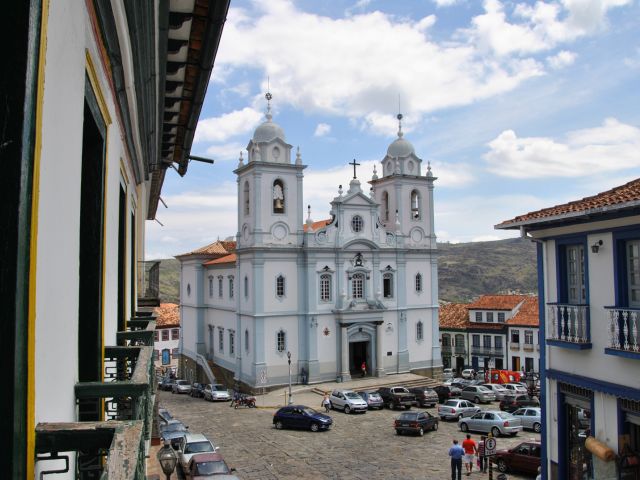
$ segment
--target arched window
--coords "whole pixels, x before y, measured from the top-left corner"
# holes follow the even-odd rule
[[[365,279],[364,274],[360,273],[357,273],[352,276],[352,296],[355,300],[355,298],[361,299],[365,297],[365,289],[364,291]]]
[[[385,273],[383,276],[383,297],[386,298],[393,298],[393,274],[391,273]]]
[[[208,278],[209,282],[209,297],[212,297],[213,295],[213,276],[209,276]]]
[[[422,321],[418,321],[416,325],[416,337],[417,341],[422,341],[424,337],[424,332],[423,323]]]
[[[277,350],[280,354],[286,350],[286,333],[282,330],[281,330],[277,332],[276,344]]]
[[[245,347],[245,351],[248,352],[249,352],[249,333],[248,329],[245,329],[244,335]]]
[[[420,193],[416,190],[412,190],[410,199],[411,203],[411,218],[416,220],[421,218],[420,201]]]
[[[422,292],[423,287],[422,282],[422,274],[418,273],[415,276],[415,291],[418,292]]]
[[[451,345],[451,338],[449,334],[443,334],[442,337],[442,347],[450,347]]]
[[[284,276],[280,275],[276,278],[276,296],[282,298],[280,297],[284,297],[285,293],[285,280]]]
[[[245,298],[248,298],[249,288],[249,283],[248,278],[246,275],[244,278],[244,294]]]
[[[322,302],[327,302],[331,301],[332,279],[330,274],[323,274],[320,278],[320,298]]]
[[[221,299],[223,295],[223,276],[218,276],[218,295]]]
[[[382,217],[383,221],[388,221],[389,219],[389,196],[387,191],[382,192]]]
[[[243,197],[244,205],[244,213],[245,215],[249,215],[250,211],[250,191],[249,182],[245,180],[244,187]]]
[[[285,189],[282,180],[276,179],[273,184],[272,192],[273,204],[273,213],[280,214],[285,213]]]
[[[233,276],[229,276],[228,278],[229,286],[229,298],[234,298],[234,278]]]

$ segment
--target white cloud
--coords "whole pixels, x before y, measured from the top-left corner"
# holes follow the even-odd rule
[[[262,113],[250,107],[246,107],[241,110],[238,110],[215,117],[206,118],[198,122],[194,142],[212,141],[223,142],[234,136],[248,133],[256,127],[263,117]]]
[[[331,125],[324,123],[319,123],[316,127],[314,134],[314,136],[319,137],[325,136],[326,135],[331,132]]]
[[[624,60],[624,64],[628,67],[632,69],[636,69],[640,68],[640,47],[636,48],[636,55],[631,57],[626,57]]]
[[[358,11],[362,11],[367,7],[368,7],[371,2],[371,0],[358,0],[355,4],[345,10],[345,14],[346,16],[350,16],[354,14],[354,12]]]
[[[247,159],[246,154],[246,143],[242,144],[238,142],[229,142],[231,143],[219,144],[215,144],[207,148],[206,152],[208,156],[212,156],[217,161],[238,161],[241,152],[242,152],[245,163]]]
[[[573,64],[577,56],[574,52],[564,50],[559,52],[553,56],[547,57],[547,64],[552,68],[557,70],[564,68]]]
[[[547,137],[531,137],[519,138],[513,130],[504,131],[489,143],[490,150],[483,156],[491,172],[499,175],[514,178],[572,177],[593,175],[640,167],[640,128],[622,123],[612,117],[605,120],[602,126],[569,132],[563,143]]]
[[[461,2],[463,0],[432,0],[433,2],[438,8],[443,7],[449,7]]]

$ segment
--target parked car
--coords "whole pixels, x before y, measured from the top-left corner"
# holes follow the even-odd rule
[[[184,380],[176,380],[174,384],[172,386],[172,393],[176,393],[180,394],[182,393],[186,394],[190,393],[191,389],[191,385],[188,381]]]
[[[161,423],[166,423],[173,419],[173,417],[169,411],[165,408],[159,408],[158,411],[158,419],[159,419]]]
[[[204,395],[204,385],[200,383],[193,383],[191,386],[190,396],[196,398],[202,398]]]
[[[369,409],[381,409],[384,407],[384,403],[380,394],[376,391],[367,391],[365,392],[361,392],[360,394],[363,399],[367,404]]]
[[[467,379],[474,379],[475,377],[475,370],[471,368],[466,369],[462,370],[461,374],[462,378]]]
[[[409,389],[409,392],[414,393],[416,400],[414,405],[424,407],[434,407],[439,400],[438,393],[434,389],[426,387],[415,387]]]
[[[511,395],[515,395],[528,394],[528,392],[527,388],[523,385],[519,383],[506,383],[502,386],[507,390],[508,390]]]
[[[400,408],[410,409],[415,401],[415,396],[404,387],[381,387],[378,391],[386,406],[391,409]]]
[[[479,385],[474,386],[468,386],[462,389],[461,398],[471,400],[476,403],[488,403],[496,400],[496,396],[491,390]]]
[[[515,435],[522,430],[522,425],[520,420],[507,412],[497,410],[481,411],[468,418],[463,418],[458,421],[459,429],[464,432],[473,431],[490,433],[495,437],[502,435]]]
[[[238,479],[240,478],[232,474],[237,470],[234,468],[230,468],[219,453],[200,453],[193,456],[190,461],[185,476],[193,480],[202,479],[223,479],[227,480]]]
[[[395,420],[394,425],[397,434],[399,435],[405,432],[417,433],[418,435],[423,436],[425,431],[430,430],[437,431],[439,419],[428,412],[424,411],[411,411],[401,413],[399,417]]]
[[[449,400],[438,407],[438,414],[440,418],[444,420],[449,419],[458,419],[471,416],[481,411],[481,409],[469,401],[461,399],[455,399],[453,400]]]
[[[471,380],[461,379],[463,378],[456,378],[450,385],[451,387],[455,387],[461,390],[468,386],[471,382]]]
[[[164,424],[159,427],[160,438],[164,441],[169,441],[171,445],[175,450],[179,448],[180,441],[184,435],[184,434],[188,432],[188,427],[178,420],[173,419]]]
[[[223,385],[219,384],[207,384],[204,388],[203,395],[203,399],[211,401],[230,401],[231,397],[229,392]]]
[[[345,413],[356,412],[361,412],[365,413],[368,409],[368,405],[359,394],[351,390],[334,390],[329,397],[331,409],[342,409]]]
[[[438,385],[433,388],[436,393],[438,396],[438,401],[439,403],[443,403],[453,396],[452,392],[450,387],[445,385]]]
[[[189,467],[189,463],[191,459],[195,454],[204,453],[214,453],[219,449],[208,438],[201,434],[187,433],[180,439],[178,453],[178,459],[180,467],[183,469],[183,472],[187,472]]]
[[[541,407],[527,407],[525,408],[521,408],[513,412],[512,415],[516,417],[521,419],[522,424],[523,428],[530,429],[540,434],[541,428]]]
[[[454,377],[454,373],[452,368],[444,368],[443,371],[443,379],[450,379]]]
[[[281,408],[273,415],[273,424],[276,429],[281,429],[286,427],[291,428],[296,428],[309,429],[314,432],[321,430],[330,429],[333,422],[331,417],[321,413],[309,407],[301,405],[290,405]]]
[[[513,471],[517,471],[531,475],[536,475],[538,468],[541,464],[541,444],[537,442],[524,442],[508,450],[498,450],[495,456],[490,457],[490,461],[497,465],[498,470],[502,472]]]
[[[510,395],[510,391],[505,389],[501,384],[489,383],[483,383],[482,386],[483,386],[491,390],[492,390],[496,397],[496,400],[503,400],[505,397]]]
[[[173,385],[174,383],[175,385],[176,380],[171,378],[165,378],[159,383],[158,388],[161,390],[168,391],[172,391]]]
[[[500,403],[500,410],[511,412],[523,407],[539,407],[540,403],[537,397],[531,397],[527,395],[518,395],[514,396],[505,397]]]

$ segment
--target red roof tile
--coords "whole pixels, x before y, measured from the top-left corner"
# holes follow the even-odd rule
[[[235,263],[237,259],[237,254],[233,253],[204,263],[203,265],[210,266],[210,265],[225,264]]]
[[[480,310],[512,310],[528,296],[522,295],[483,295],[475,301],[467,305],[467,309]]]
[[[317,221],[312,223],[312,227],[313,231],[315,231],[326,226],[327,225],[331,223],[332,219],[324,219],[326,220]],[[308,226],[305,222],[304,228],[303,226],[305,232],[309,231],[308,230]]]
[[[441,305],[439,309],[439,324],[441,329],[463,329],[468,327],[470,325],[467,304],[453,303]]]
[[[214,242],[205,246],[184,254],[177,256],[204,255],[226,255],[236,250],[236,241],[222,241],[218,240]]]
[[[539,327],[539,311],[538,296],[527,296],[515,315],[512,318],[508,319],[506,323],[512,326],[518,325],[521,326],[532,326]]]
[[[543,221],[551,217],[573,214],[581,214],[595,213],[607,207],[614,207],[623,208],[627,203],[640,201],[640,178],[598,194],[564,204],[558,205],[521,215],[496,225],[496,228],[513,228],[522,223],[536,223],[535,220]],[[616,208],[609,208],[613,210]]]
[[[156,328],[179,327],[180,325],[180,318],[179,305],[172,303],[161,303],[160,306],[155,308],[154,312],[157,317],[156,322]]]

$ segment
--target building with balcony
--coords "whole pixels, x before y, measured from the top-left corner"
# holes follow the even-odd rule
[[[539,336],[539,305],[537,296],[524,296],[523,303],[518,307],[516,312],[506,320],[508,349],[507,354],[509,361],[509,369],[516,371],[533,372],[539,372],[540,351]]]
[[[154,315],[156,318],[156,328],[154,334],[154,353],[153,355],[156,372],[163,375],[171,372],[176,373],[178,368],[179,358],[179,346],[181,335],[179,305],[172,303],[162,303],[154,309]]]
[[[451,368],[459,374],[469,363],[469,345],[467,332],[469,325],[469,316],[466,304],[455,303],[441,304],[439,315],[440,337],[441,350],[442,354],[443,368]]]
[[[640,467],[631,466],[627,472],[618,471],[624,462],[603,460],[592,452],[608,448],[620,459],[627,452],[640,452],[640,349],[639,337],[640,285],[640,178],[626,184],[593,196],[519,216],[495,226],[500,229],[519,229],[521,234],[537,241],[540,311],[541,360],[541,380],[543,408],[543,433],[542,438],[544,479],[569,479],[638,478]]]
[[[159,304],[153,266],[145,263],[145,221],[154,220],[167,168],[174,167],[181,176],[187,172],[192,140],[228,8],[228,1],[158,1],[91,0],[78,2],[36,1],[13,3],[1,17],[6,66],[0,73],[1,123],[0,227],[2,250],[0,257],[0,297],[3,307],[1,363],[5,372],[4,418],[0,425],[3,457],[8,459],[2,478],[104,478],[143,479],[150,440],[155,388],[153,360],[155,321],[144,306]]]

